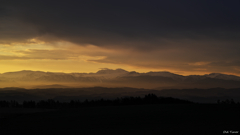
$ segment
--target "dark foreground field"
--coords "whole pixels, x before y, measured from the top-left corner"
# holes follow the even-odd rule
[[[26,110],[26,114],[20,107],[18,110],[5,109],[1,109],[0,128],[0,134],[3,135],[7,134],[20,135],[32,134],[33,135],[44,135],[48,134],[55,135],[61,134],[68,135],[96,135],[100,134],[109,135],[164,135],[168,134],[171,135],[214,135],[223,134],[224,131],[229,131],[230,135],[230,130],[235,131],[240,131],[240,107],[236,105],[199,104],[177,105],[171,104],[167,105],[161,104],[163,105],[140,105],[130,106],[87,107],[75,109],[52,110],[48,111],[40,110]],[[240,134],[236,132],[233,134]]]

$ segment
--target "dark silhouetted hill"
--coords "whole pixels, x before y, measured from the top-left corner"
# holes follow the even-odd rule
[[[195,102],[206,103],[215,103],[219,100],[233,99],[235,101],[240,102],[240,88],[236,88],[228,89],[222,88],[200,89],[166,89],[162,90],[146,89],[135,88],[123,87],[114,88],[100,87],[88,87],[84,88],[52,88],[36,89],[4,88],[0,89],[0,99],[8,101],[15,100],[21,102],[25,100],[32,100],[37,101],[41,100],[52,99],[62,101],[78,100],[83,101],[87,99],[91,100],[95,100],[103,98],[106,99],[113,99],[118,97],[135,96],[143,97],[145,95],[149,93],[153,93],[158,96],[178,98]]]

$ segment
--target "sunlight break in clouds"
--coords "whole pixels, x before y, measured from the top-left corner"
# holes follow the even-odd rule
[[[49,44],[35,39],[31,39],[30,42],[22,43],[12,43],[11,45],[7,44],[1,45],[0,61],[1,65],[1,73],[6,72],[12,71],[27,70],[39,70],[43,71],[62,72],[95,72],[99,70],[99,68],[109,67],[110,68],[119,68],[118,65],[97,63],[90,60],[99,60],[107,58],[101,54],[111,53],[111,50],[104,49],[91,45],[84,46],[80,46],[66,42],[57,42]],[[126,68],[126,66],[121,66],[119,67]]]

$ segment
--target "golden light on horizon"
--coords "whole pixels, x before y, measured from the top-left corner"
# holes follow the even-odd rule
[[[26,70],[56,72],[63,72],[67,73],[76,72],[83,72],[87,73],[92,72],[97,72],[99,69],[104,68],[114,69],[121,68],[128,71],[145,72],[156,71],[154,72],[165,71],[187,76],[188,75],[202,75],[211,73],[212,71],[208,69],[211,62],[209,61],[205,61],[193,62],[184,64],[183,62],[178,63],[165,60],[167,53],[182,53],[181,50],[172,49],[168,50],[156,50],[151,53],[134,51],[134,50],[107,48],[97,46],[90,44],[81,45],[65,41],[54,41],[46,42],[41,40],[37,38],[27,40],[26,42],[14,42],[10,44],[1,44],[0,53],[0,62],[1,66],[0,73],[18,71],[22,70]],[[221,72],[222,73],[227,73],[235,75],[240,75],[240,74],[228,72]],[[172,55],[168,58],[172,59]],[[162,57],[159,61],[158,59]],[[237,67],[234,69],[237,70]]]
[[[125,55],[122,53],[120,53],[115,50],[111,50],[103,49],[93,45],[89,45],[84,47],[76,45],[71,43],[65,42],[58,42],[57,45],[47,45],[43,42],[35,42],[37,44],[32,43],[23,45],[8,45],[2,46],[0,54],[0,62],[1,66],[0,73],[27,70],[50,72],[63,72],[67,73],[76,72],[86,72],[84,73],[96,72],[102,68],[106,68],[113,69],[121,68],[128,71],[145,72],[155,71],[156,72],[162,71],[166,71],[182,75],[202,75],[212,73],[202,66],[205,66],[211,62],[201,62],[189,63],[190,66],[196,66],[193,70],[187,71],[182,69],[172,68],[145,67],[136,65],[132,65],[127,63],[117,63],[99,62],[99,60],[104,60],[109,57],[102,54],[110,55],[110,58],[112,54]],[[144,65],[144,60],[139,64]],[[229,72],[229,74],[240,75]],[[57,47],[61,46],[61,49]],[[202,68],[197,68],[199,66]]]

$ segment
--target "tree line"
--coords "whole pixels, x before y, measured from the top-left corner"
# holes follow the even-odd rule
[[[46,108],[50,109],[65,108],[76,108],[83,107],[102,106],[115,106],[130,105],[134,105],[153,104],[196,104],[196,103],[186,100],[179,99],[170,97],[158,97],[154,94],[149,94],[142,97],[125,97],[119,98],[112,100],[108,99],[90,100],[81,101],[77,100],[72,100],[69,102],[62,102],[56,101],[52,99],[36,101],[31,100],[29,101],[24,101],[21,104],[16,101],[12,100],[13,101],[6,101],[4,100],[0,101],[0,108]],[[232,100],[220,101],[218,100],[217,104],[237,104]]]

